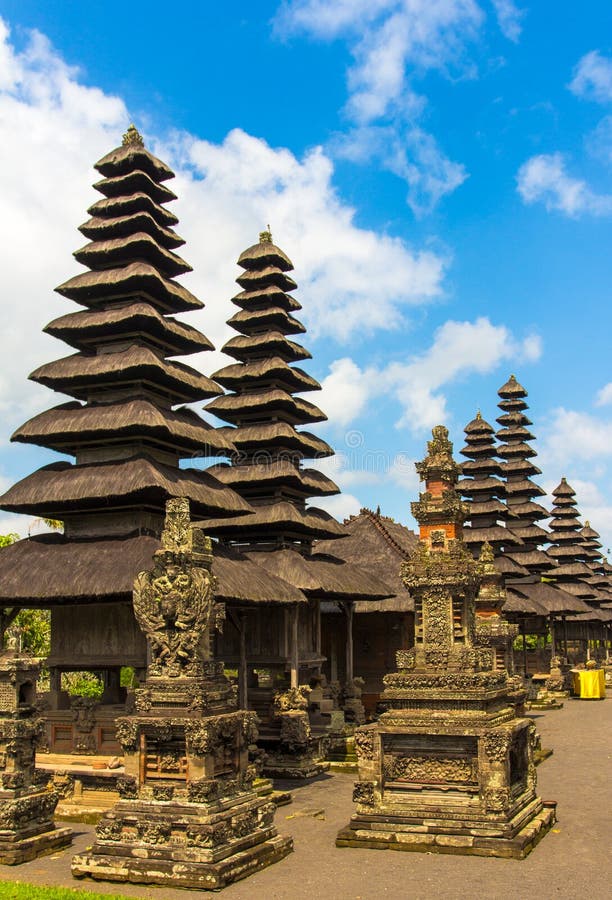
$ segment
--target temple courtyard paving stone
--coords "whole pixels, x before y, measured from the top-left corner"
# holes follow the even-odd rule
[[[382,897],[418,900],[478,898],[501,900],[508,898],[588,898],[598,900],[612,896],[612,828],[610,822],[612,759],[612,698],[602,702],[567,700],[563,709],[534,716],[544,746],[554,748],[554,755],[538,768],[538,792],[542,798],[558,800],[558,824],[525,861],[334,848],[336,832],[348,822],[353,808],[351,800],[353,775],[333,774],[300,786],[291,785],[294,803],[279,809],[275,820],[280,833],[294,836],[295,852],[281,862],[225,889],[222,895],[230,900],[374,900]],[[73,852],[81,852],[93,839],[91,826],[75,825],[74,849],[13,868],[0,867],[0,880],[69,887],[109,895],[160,900],[183,900],[200,892],[132,885],[113,885],[88,880],[80,882],[70,876],[70,862]]]

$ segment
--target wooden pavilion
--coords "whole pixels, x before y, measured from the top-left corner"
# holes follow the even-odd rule
[[[364,681],[362,699],[367,712],[373,714],[383,686],[383,677],[394,663],[396,650],[412,645],[414,638],[414,603],[399,574],[402,563],[409,559],[418,542],[417,536],[409,528],[382,514],[379,508],[375,511],[364,508],[358,514],[345,520],[344,525],[349,537],[333,546],[333,551],[346,562],[356,566],[367,560],[369,572],[389,585],[393,593],[389,598],[376,601],[348,600],[326,600],[322,605],[323,650],[326,660],[324,671],[328,680],[339,683],[341,687],[350,682],[356,672]],[[315,545],[318,552],[332,551],[331,542],[321,541]]]

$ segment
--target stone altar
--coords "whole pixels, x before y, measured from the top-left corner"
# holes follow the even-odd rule
[[[36,747],[44,731],[44,724],[36,709],[36,683],[40,667],[39,660],[24,657],[5,650],[0,657],[0,864],[11,865],[26,862],[69,845],[72,841],[72,830],[67,827],[55,827],[53,816],[60,795],[35,783],[35,757]]]
[[[279,860],[292,851],[292,839],[279,836],[273,822],[275,806],[254,792],[255,767],[249,763],[249,747],[257,739],[256,716],[252,711],[238,710],[234,691],[225,676],[222,662],[213,657],[211,639],[223,620],[223,609],[214,602],[211,541],[191,525],[187,499],[168,500],[162,548],[155,553],[153,571],[138,574],[134,588],[134,613],[149,643],[150,660],[144,685],[136,691],[136,712],[117,721],[117,731],[125,759],[125,775],[119,782],[120,801],[99,822],[92,851],[73,858],[72,874],[106,880],[161,884],[202,889],[219,889]]]
[[[337,846],[524,858],[555,822],[555,803],[543,803],[536,793],[536,774],[533,756],[535,727],[531,720],[515,715],[516,695],[505,670],[495,668],[495,652],[476,620],[475,603],[479,591],[483,564],[473,559],[460,538],[465,509],[455,490],[458,474],[446,428],[436,426],[426,459],[416,466],[426,490],[411,507],[420,527],[420,544],[410,561],[402,565],[402,576],[416,603],[416,641],[414,649],[397,652],[398,671],[386,676],[382,701],[386,709],[377,722],[357,729],[354,735],[360,774],[353,793],[357,808],[348,826],[338,833]]]

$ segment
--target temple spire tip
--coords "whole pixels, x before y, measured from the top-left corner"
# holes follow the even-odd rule
[[[141,135],[133,123],[131,123],[123,137],[122,142],[122,146],[135,146],[144,147],[144,141]]]

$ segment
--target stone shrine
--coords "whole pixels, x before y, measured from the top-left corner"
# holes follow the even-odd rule
[[[10,651],[4,651],[0,656],[0,863],[7,865],[23,863],[66,847],[72,842],[72,830],[67,827],[55,827],[53,815],[60,796],[56,791],[47,789],[35,783],[35,751],[44,729],[44,724],[36,709],[36,683],[40,666],[38,660],[19,656]]]
[[[279,836],[273,823],[275,806],[254,792],[255,767],[249,763],[249,746],[257,740],[256,713],[238,709],[234,692],[224,673],[223,662],[213,657],[212,638],[223,621],[223,607],[215,602],[211,542],[200,529],[191,526],[188,499],[169,499],[161,549],[155,552],[153,570],[138,574],[134,588],[134,612],[149,644],[150,659],[145,683],[136,693],[136,712],[117,721],[117,733],[125,758],[125,774],[118,783],[121,799],[99,822],[93,850],[73,859],[72,874],[106,880],[161,884],[202,889],[218,889],[284,857],[292,850],[292,839]]]
[[[435,427],[426,458],[416,466],[426,490],[411,508],[420,526],[420,544],[410,561],[402,565],[402,576],[415,601],[415,648],[397,653],[398,671],[386,676],[382,701],[386,709],[377,722],[361,727],[354,733],[360,773],[353,796],[358,808],[347,827],[337,835],[337,846],[524,858],[554,824],[556,803],[543,803],[536,793],[536,773],[533,758],[535,727],[531,720],[515,715],[515,702],[506,670],[495,668],[495,652],[476,620],[475,604],[484,562],[475,561],[461,540],[465,508],[456,491],[459,469],[454,461],[446,427]]]

